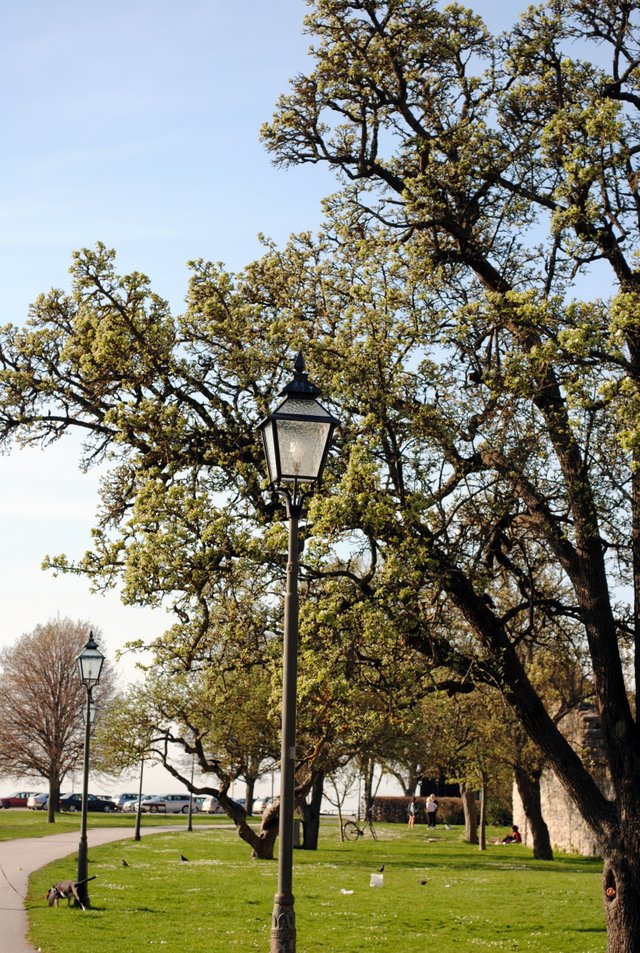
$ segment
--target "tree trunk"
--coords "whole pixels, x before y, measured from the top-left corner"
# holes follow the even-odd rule
[[[632,506],[632,532],[631,536],[633,560],[633,580],[634,598],[633,602],[634,616],[634,630],[635,638],[634,661],[635,709],[638,710],[640,687],[640,470],[638,463],[637,454],[634,454],[634,465],[631,470]]]
[[[318,845],[320,821],[320,810],[323,793],[324,773],[319,773],[314,779],[310,795],[309,804],[305,800],[302,804],[303,822],[303,849],[308,850],[317,850]]]
[[[363,795],[364,805],[364,813],[365,817],[369,817],[373,806],[373,779],[375,767],[375,762],[371,759],[366,759],[363,765],[363,783],[364,791]],[[360,804],[358,807],[358,815],[360,815]]]
[[[617,848],[605,854],[603,886],[607,932],[607,953],[640,953],[640,906],[637,901],[640,891],[640,833],[637,828],[633,834],[629,823],[629,836],[625,836],[624,843]]]
[[[480,799],[479,844],[479,849],[482,851],[486,850],[486,821],[487,799],[487,787],[483,778],[480,794]]]
[[[515,766],[514,773],[516,784],[522,803],[528,826],[532,836],[534,859],[553,860],[553,853],[550,838],[549,831],[543,816],[541,807],[540,784],[541,770],[527,771],[523,766]]]
[[[49,777],[49,794],[47,810],[47,819],[48,823],[55,823],[55,812],[59,811],[60,781],[57,777],[53,778]]]
[[[260,831],[258,835],[247,825],[239,825],[238,832],[241,838],[251,845],[252,849],[252,857],[258,859],[273,860],[274,856],[274,848],[278,835],[278,821],[276,816],[275,825],[265,824],[264,817],[261,824]]]
[[[478,816],[475,792],[468,790],[465,784],[461,783],[460,787],[462,803],[465,821],[465,841],[470,844],[478,844]]]
[[[239,837],[252,848],[252,854],[253,858],[269,860],[273,859],[274,846],[278,836],[279,816],[279,802],[270,804],[263,814],[259,831],[257,831],[247,823],[247,814],[244,808],[230,798],[226,791],[211,788],[201,789],[216,797],[225,812],[235,825]]]
[[[246,779],[245,794],[245,804],[247,813],[249,816],[253,815],[253,810],[254,794],[256,779],[251,777],[250,779]]]

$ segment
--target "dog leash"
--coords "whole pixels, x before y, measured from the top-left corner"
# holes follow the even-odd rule
[[[1,864],[0,865],[0,871],[12,890],[24,901],[32,901],[32,899],[29,895],[23,896],[11,882],[7,876]]]

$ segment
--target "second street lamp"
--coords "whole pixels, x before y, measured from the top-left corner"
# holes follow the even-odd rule
[[[298,527],[304,499],[320,481],[337,421],[318,401],[319,389],[308,380],[303,359],[300,353],[294,363],[294,378],[279,395],[285,398],[260,424],[270,482],[273,488],[285,498],[289,529],[287,573],[284,618],[282,727],[281,744],[281,779],[279,817],[278,886],[274,901],[271,936],[271,953],[295,953],[296,939],[294,900],[292,889],[293,845],[293,823],[295,788],[295,759],[298,629]]]
[[[93,688],[98,684],[104,661],[104,657],[98,648],[91,631],[89,638],[81,653],[76,658],[79,677],[86,690],[86,696],[83,777],[81,818],[81,832],[78,853],[77,878],[78,888],[81,904],[85,907],[89,906],[89,901],[87,885],[88,871],[87,826],[88,788],[90,737],[92,723],[92,709],[95,714],[95,708],[92,697]]]

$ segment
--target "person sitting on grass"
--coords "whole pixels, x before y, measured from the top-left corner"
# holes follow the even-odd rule
[[[514,824],[512,827],[512,833],[504,837],[502,841],[503,844],[515,843],[519,844],[522,843],[522,838],[518,826]]]

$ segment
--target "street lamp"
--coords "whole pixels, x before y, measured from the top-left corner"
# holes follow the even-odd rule
[[[77,880],[80,903],[85,907],[90,906],[87,886],[88,870],[87,841],[87,823],[88,789],[90,736],[92,724],[92,709],[95,715],[95,708],[92,698],[92,691],[99,681],[105,657],[101,654],[91,631],[88,640],[82,651],[76,658],[80,680],[86,689],[85,730],[81,822],[81,832],[78,853]]]
[[[302,355],[298,354],[294,364],[295,377],[279,395],[285,399],[259,425],[262,436],[270,483],[275,490],[284,497],[289,525],[287,573],[284,616],[282,730],[281,739],[278,873],[278,888],[274,900],[271,936],[271,953],[295,953],[296,939],[294,900],[292,889],[294,796],[298,628],[298,526],[304,500],[321,480],[333,434],[338,422],[318,401],[319,389],[308,380]]]

